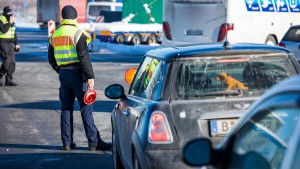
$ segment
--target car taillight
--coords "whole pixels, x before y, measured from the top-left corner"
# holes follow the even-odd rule
[[[278,46],[285,47],[287,46],[282,42],[281,41],[278,45]]]
[[[234,30],[234,25],[229,23],[223,23],[220,28],[219,32],[218,39],[217,41],[219,42],[223,41],[227,34],[227,31],[232,30]]]
[[[164,21],[163,24],[163,30],[165,35],[168,40],[172,40],[171,32],[169,23]]]
[[[173,142],[173,138],[168,121],[165,114],[164,113],[159,111],[155,111],[151,116],[149,125],[148,134],[148,140],[150,143],[159,144],[161,143],[164,144],[172,143]]]

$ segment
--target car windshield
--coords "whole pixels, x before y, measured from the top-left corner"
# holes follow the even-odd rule
[[[286,55],[280,54],[267,54],[247,56],[238,55],[240,56],[208,57],[203,57],[195,59],[178,61],[175,65],[176,74],[173,98],[176,100],[183,100],[204,99],[208,97],[232,97],[255,96],[260,96],[267,89],[283,79],[295,74],[297,73],[293,68],[293,66]]]
[[[111,9],[111,7],[109,6],[100,6],[96,5],[94,6],[90,6],[89,13],[89,15],[94,16],[98,16],[100,13],[100,11],[110,11]]]

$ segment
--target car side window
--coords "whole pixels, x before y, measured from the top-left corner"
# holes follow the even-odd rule
[[[248,153],[253,152],[257,153],[269,162],[270,166],[275,169],[280,167],[281,162],[286,152],[287,145],[298,119],[299,119],[300,109],[298,105],[300,100],[298,95],[294,94],[290,94],[292,95],[278,96],[274,97],[265,102],[258,107],[254,116],[248,121],[246,123],[236,135],[234,142],[232,157],[233,158],[236,158],[237,155],[244,156]],[[230,165],[236,166],[238,162],[234,162]],[[230,161],[235,161],[234,159]]]
[[[300,42],[300,29],[298,28],[290,28],[284,36],[283,39],[285,41],[287,41]]]
[[[163,62],[156,59],[155,59],[151,62],[154,63],[155,63],[152,72],[150,69],[150,72],[148,74],[149,79],[150,79],[147,85],[145,85],[146,87],[144,93],[145,91],[145,98],[152,100],[156,99],[159,95],[159,87],[162,82],[162,68]]]
[[[156,98],[158,94],[157,92],[158,90],[158,84],[160,83],[162,75],[161,73],[162,69],[162,64],[163,62],[153,58],[147,57],[144,60],[137,73],[133,83],[132,84],[131,89],[129,93],[130,94],[151,100]]]

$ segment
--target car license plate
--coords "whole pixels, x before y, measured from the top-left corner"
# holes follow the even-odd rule
[[[221,136],[225,136],[233,127],[236,123],[238,119],[219,119],[217,120],[210,120],[210,133],[212,137]]]
[[[190,29],[186,31],[186,35],[189,36],[189,35],[192,36],[202,36],[203,35],[203,31],[201,30],[196,30]]]

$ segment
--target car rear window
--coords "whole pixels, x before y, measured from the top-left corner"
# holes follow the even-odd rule
[[[300,28],[290,28],[285,35],[282,40],[285,41],[287,41],[300,42]]]
[[[177,77],[175,78],[173,99],[178,100],[183,100],[204,99],[208,97],[216,97],[225,96],[232,97],[255,96],[259,96],[267,89],[282,80],[288,77],[297,74],[287,55],[279,54],[264,55],[241,56],[243,55],[235,56],[213,57],[208,57],[189,60],[179,61],[175,64],[175,68]]]

